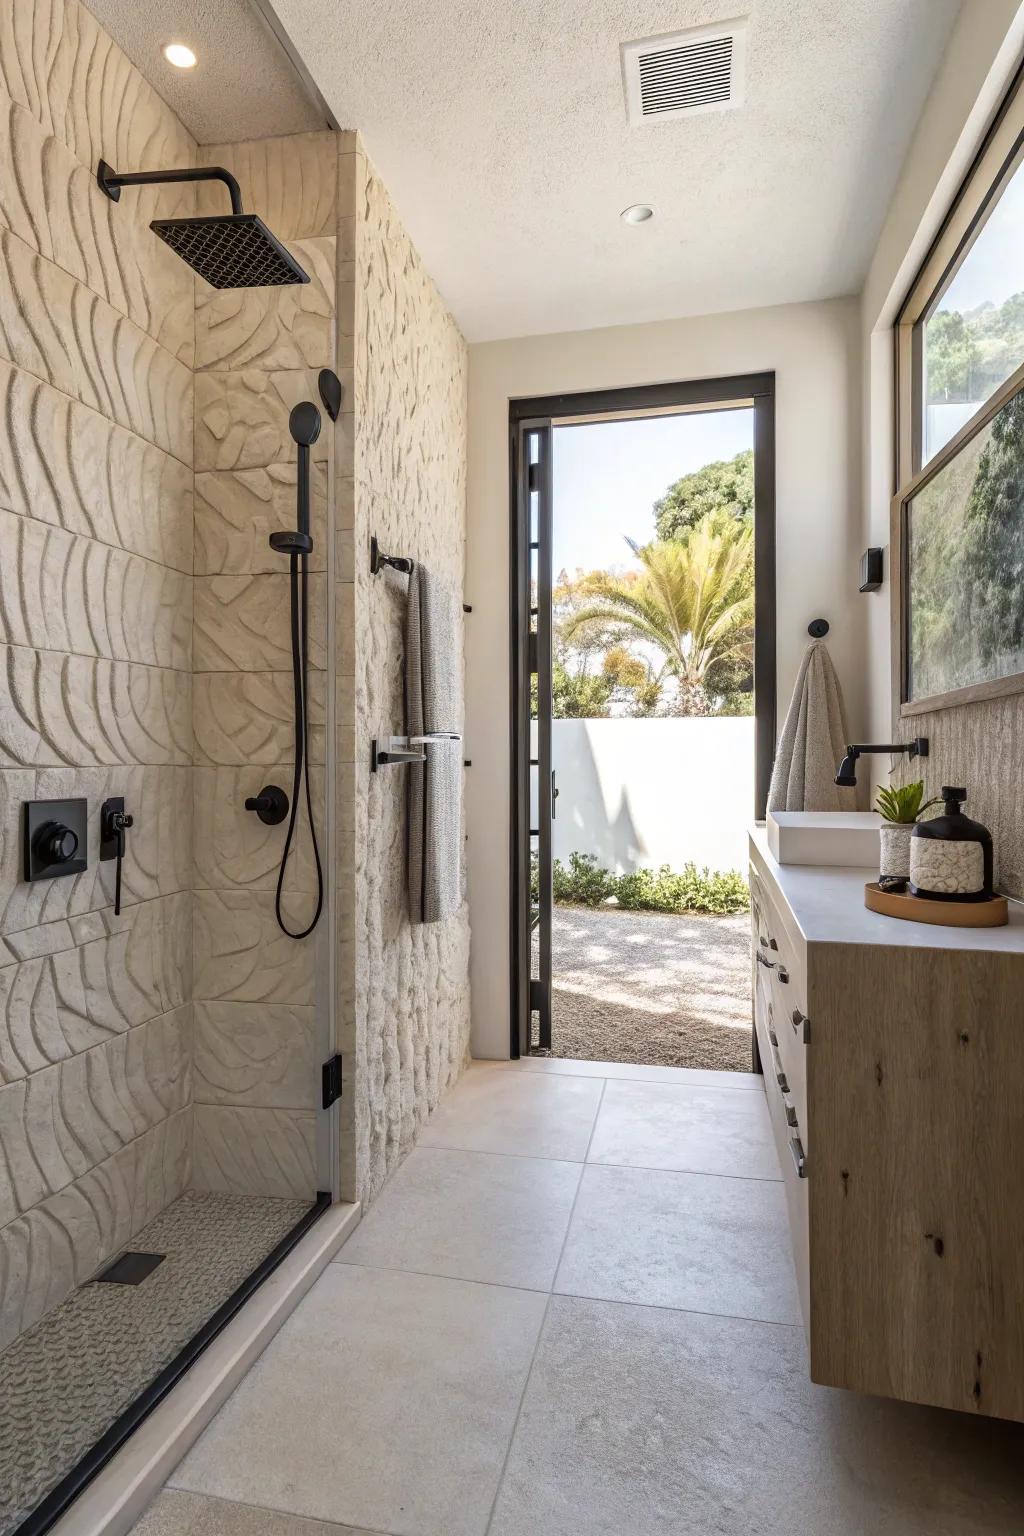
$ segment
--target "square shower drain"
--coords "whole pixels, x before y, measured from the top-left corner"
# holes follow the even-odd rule
[[[166,1255],[162,1254],[134,1251],[124,1253],[95,1278],[100,1282],[128,1285],[138,1285],[150,1275],[164,1260]]]

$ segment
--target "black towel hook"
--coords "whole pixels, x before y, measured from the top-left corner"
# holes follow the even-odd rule
[[[383,553],[380,549],[377,537],[374,534],[371,539],[370,569],[372,574],[377,575],[383,567],[387,566],[404,574],[411,575],[413,570],[413,562],[409,557],[393,556]]]
[[[816,618],[809,623],[807,629],[810,636],[815,639],[823,639],[829,632],[830,627],[828,621],[822,618]]]

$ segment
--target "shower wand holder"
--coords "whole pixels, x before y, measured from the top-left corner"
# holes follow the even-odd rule
[[[134,826],[134,817],[124,811],[124,797],[111,797],[104,802],[101,809],[101,835],[99,856],[101,861],[116,860],[115,878],[114,915],[120,916],[122,899],[122,869],[126,846],[126,832]]]
[[[280,530],[269,535],[269,544],[271,549],[278,553],[290,554],[295,553],[308,555],[312,552],[314,545],[311,535],[301,530]]]

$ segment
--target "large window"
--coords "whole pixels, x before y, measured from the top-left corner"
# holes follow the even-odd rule
[[[923,331],[922,362],[923,428],[922,461],[926,464],[967,422],[1024,361],[1024,167],[1017,168],[960,263],[920,323]]]
[[[1004,105],[908,297],[897,326],[897,482],[892,531],[894,678],[901,715],[1024,689],[1024,90],[1015,89]]]

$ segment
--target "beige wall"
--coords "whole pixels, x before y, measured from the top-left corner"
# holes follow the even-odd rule
[[[945,217],[1024,51],[1024,14],[1018,0],[985,0],[985,4],[965,4],[924,110],[886,218],[861,299],[863,370],[863,543],[885,548],[886,580],[882,590],[866,598],[866,664],[869,689],[869,738],[887,740],[892,729],[900,740],[919,734],[929,736],[931,756],[903,771],[903,777],[923,774],[930,794],[949,782],[965,783],[970,794],[969,812],[993,828],[998,878],[1003,889],[1024,898],[1024,810],[1020,790],[1020,765],[1024,748],[1024,696],[956,707],[900,721],[891,683],[889,519],[893,482],[893,324],[915,275]],[[883,759],[873,763],[874,782],[887,782]]]
[[[286,428],[291,407],[303,398],[318,403],[317,371],[334,364],[339,148],[351,152],[352,137],[328,132],[201,149],[200,163],[223,165],[239,177],[246,209],[261,215],[311,278],[309,284],[218,292],[196,283],[196,362],[194,643],[195,1097],[194,1187],[206,1190],[311,1198],[317,1187],[315,1130],[320,1059],[328,1053],[317,1010],[327,1009],[327,923],[305,940],[293,941],[279,931],[273,908],[286,826],[265,826],[243,803],[270,782],[291,794],[294,756],[288,559],[268,549],[269,532],[296,525],[296,448]],[[325,412],[321,434],[312,450],[313,552],[310,558],[310,692],[314,809],[325,868],[329,833],[325,817],[325,670],[327,665],[328,465],[334,430]],[[317,898],[315,868],[303,805],[287,870],[283,912],[293,930],[309,923]],[[201,190],[203,212],[223,209],[225,190],[213,183]]]
[[[860,363],[855,300],[836,301],[476,345],[470,348],[469,522],[466,591],[474,610],[467,622],[467,754],[474,762],[467,778],[469,878],[473,912],[472,986],[474,1055],[506,1056],[509,1038],[508,883],[509,711],[508,688],[508,405],[509,398],[775,370],[776,375],[778,672],[780,720],[789,700],[811,617],[826,616],[832,627],[829,643],[844,686],[851,730],[863,729],[867,705],[863,671],[863,601],[856,592],[860,536]]]
[[[467,364],[464,340],[426,272],[372,166],[360,154],[356,165],[354,285],[349,323],[355,372],[354,461],[350,503],[339,497],[339,528],[338,679],[339,828],[354,826],[352,908],[346,913],[346,892],[339,890],[339,970],[354,972],[354,995],[339,1000],[348,1013],[343,1038],[346,1074],[357,1090],[343,1100],[343,1177],[347,1194],[370,1199],[411,1146],[422,1122],[465,1063],[469,1030],[469,923],[466,903],[456,918],[437,924],[411,925],[405,892],[405,771],[395,765],[370,774],[371,739],[401,731],[406,578],[391,572],[370,576],[369,539],[376,532],[384,549],[423,562],[451,588],[461,621],[465,535]],[[456,716],[462,713],[463,677],[452,679]],[[355,771],[346,784],[341,764],[347,755]]]
[[[0,1345],[56,1303],[183,1189],[189,1179],[191,1074],[191,795],[193,284],[189,271],[147,230],[150,219],[193,211],[192,188],[137,189],[115,206],[96,188],[95,167],[101,155],[120,169],[194,162],[196,148],[182,127],[75,0],[4,6],[0,18],[0,348],[0,635],[3,671],[0,735]],[[88,796],[91,867],[80,876],[30,885],[21,881],[20,806],[26,799]],[[112,916],[112,864],[97,862],[100,802],[123,793],[138,822],[129,839],[121,917]]]

